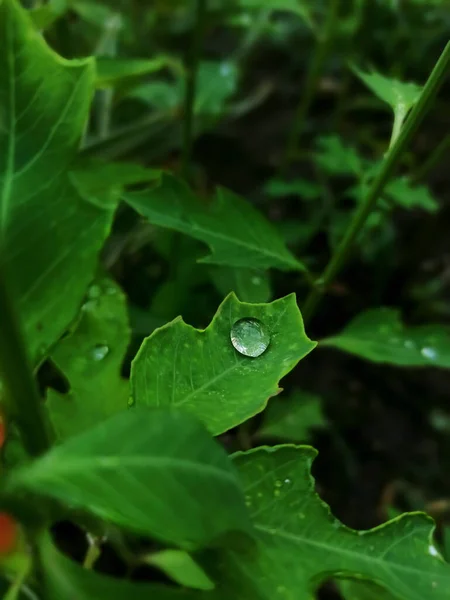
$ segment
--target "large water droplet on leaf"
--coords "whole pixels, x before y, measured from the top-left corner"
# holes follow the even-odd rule
[[[92,358],[96,361],[100,361],[104,359],[109,352],[109,347],[103,344],[100,344],[95,346],[92,350]]]
[[[246,356],[253,357],[257,357],[263,354],[269,346],[270,340],[270,335],[262,322],[257,319],[251,318],[242,318],[233,324],[230,335],[232,344],[238,352]]]

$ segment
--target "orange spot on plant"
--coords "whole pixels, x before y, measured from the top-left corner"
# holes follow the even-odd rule
[[[0,513],[0,554],[7,554],[14,550],[16,546],[17,541],[19,532],[18,525],[12,517],[6,513]]]
[[[6,431],[5,422],[3,417],[0,413],[0,449],[2,448],[5,442],[6,436]]]

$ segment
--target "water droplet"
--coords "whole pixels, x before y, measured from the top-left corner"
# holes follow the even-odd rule
[[[437,549],[432,545],[430,545],[428,549],[430,555],[436,557],[440,556],[439,555],[439,553]]]
[[[246,356],[253,357],[258,357],[264,353],[268,347],[270,342],[270,336],[262,322],[257,319],[251,318],[243,318],[234,323],[230,332],[231,341],[235,349],[240,353]]]
[[[404,347],[410,349],[411,349],[415,348],[415,343],[411,340],[405,340],[404,343]]]
[[[275,497],[279,497],[281,493],[279,489],[275,489],[274,494]]]
[[[430,347],[425,347],[421,349],[421,355],[430,360],[436,360],[437,356],[437,351]]]
[[[261,284],[262,281],[261,277],[257,276],[253,276],[251,279],[251,283],[256,286]]]
[[[223,62],[220,67],[220,71],[221,75],[225,77],[229,75],[231,72],[231,67],[229,63],[227,62]]]
[[[291,480],[292,479],[286,478],[284,481],[284,482],[286,485],[290,485],[292,483]]]
[[[100,361],[104,359],[107,355],[109,352],[109,347],[103,344],[99,344],[94,347],[92,351],[92,358],[96,361]]]
[[[276,480],[275,483],[275,487],[277,488],[281,488],[283,484],[282,484],[281,480]]]
[[[127,405],[128,403],[128,407],[132,407],[134,404],[134,400],[131,396],[128,400]]]

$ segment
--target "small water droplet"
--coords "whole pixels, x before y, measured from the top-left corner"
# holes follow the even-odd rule
[[[257,276],[253,276],[251,279],[251,283],[256,286],[261,284],[262,281],[261,277]]]
[[[303,513],[299,513],[298,515],[299,519],[303,520],[304,518],[305,520],[305,514]]]
[[[130,407],[134,405],[134,400],[131,396],[128,400],[127,405],[128,403],[128,407]]]
[[[274,485],[275,485],[276,488],[281,488],[282,486],[283,485],[281,480],[276,480]]]
[[[436,360],[437,356],[437,351],[430,347],[425,347],[421,349],[421,355],[430,360]]]
[[[291,480],[292,479],[286,478],[284,481],[284,482],[286,485],[290,485],[292,483]]]
[[[411,340],[405,340],[404,343],[404,347],[410,349],[411,349],[415,348],[415,343]]]
[[[227,62],[223,62],[220,67],[220,71],[221,75],[225,77],[229,75],[231,72],[231,67],[229,63]]]
[[[428,549],[430,555],[434,557],[438,557],[439,555],[439,553],[435,546],[431,545],[430,545]]]
[[[103,344],[98,344],[93,348],[92,353],[92,358],[96,361],[100,361],[104,359],[107,355],[109,352],[109,347]]]
[[[280,490],[281,489],[275,489],[274,494],[275,497],[279,497],[281,493]]]
[[[230,336],[232,344],[237,351],[245,356],[253,357],[258,357],[264,353],[268,347],[270,342],[270,336],[262,322],[257,319],[251,318],[243,318],[234,323],[231,330]]]

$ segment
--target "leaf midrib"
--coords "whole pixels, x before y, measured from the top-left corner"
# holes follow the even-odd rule
[[[261,524],[255,523],[253,527],[269,535],[275,537],[279,537],[297,544],[308,545],[318,548],[328,550],[326,551],[341,555],[345,554],[357,561],[363,561],[367,563],[371,563],[375,562],[388,569],[392,569],[396,568],[405,572],[410,573],[429,576],[429,572],[421,570],[396,562],[383,560],[374,556],[366,556],[360,552],[352,551],[344,548],[313,540],[309,538],[296,534],[292,534],[278,529],[274,534],[273,529]],[[406,540],[409,535],[401,537],[401,541]],[[415,534],[414,529],[408,534],[410,535]],[[450,572],[447,578],[450,583]],[[438,578],[443,578],[443,575],[437,575]]]

